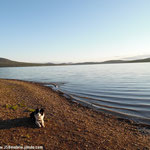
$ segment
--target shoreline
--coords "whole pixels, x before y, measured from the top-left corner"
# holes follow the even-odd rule
[[[14,130],[17,130],[19,134],[23,134],[24,137],[29,134],[29,138],[27,137],[22,139],[21,142],[23,144],[30,144],[30,143],[43,145],[47,148],[53,147],[54,148],[56,147],[60,149],[77,149],[75,148],[84,149],[112,149],[114,148],[119,149],[123,148],[130,149],[137,149],[137,147],[142,148],[150,148],[149,140],[150,134],[145,128],[150,126],[136,124],[129,120],[115,117],[115,116],[94,110],[77,102],[75,102],[70,99],[65,98],[63,95],[64,93],[54,91],[48,87],[42,85],[43,83],[34,82],[30,81],[14,80],[10,79],[0,79],[0,98],[1,102],[0,102],[2,110],[0,114],[0,135],[1,133],[0,140],[0,145],[6,144],[9,140],[11,144],[18,144],[17,139],[15,143],[12,139],[12,135],[14,134]],[[42,129],[33,128],[31,124],[28,125],[27,117],[30,113],[24,111],[29,107],[34,108],[34,110],[37,106],[41,106],[46,108],[46,128]],[[9,109],[4,107],[5,104],[17,105],[22,102],[21,98],[27,107],[16,108],[18,109],[16,110]],[[34,141],[34,136],[39,134],[42,138],[46,141]],[[15,124],[18,121],[20,124],[22,121],[26,121],[25,125],[9,125],[10,122]],[[7,138],[2,139],[3,135],[7,133]],[[20,135],[15,135],[16,140]],[[32,134],[28,131],[33,131],[34,129],[34,133]],[[17,111],[19,115],[14,116]],[[10,126],[7,129],[4,125]],[[23,119],[21,120],[15,118],[17,118]],[[56,144],[54,147],[54,143]],[[10,96],[8,94],[9,92]]]
[[[71,102],[75,103],[79,105],[81,106],[79,107],[84,107],[88,109],[92,109],[92,110],[110,117],[113,118],[124,121],[128,123],[136,126],[150,128],[150,124],[138,121],[138,118],[136,121],[133,117],[132,119],[132,116],[128,116],[124,114],[119,113],[105,109],[96,108],[98,107],[94,104],[80,100],[78,100],[74,98],[70,95],[66,93],[65,93],[57,88],[57,83],[49,82],[43,82],[29,81],[14,79],[3,79],[5,80],[12,81],[10,80],[25,82],[36,84],[46,87],[50,88],[52,90],[61,96],[65,98]],[[48,85],[52,85],[53,86],[48,86]],[[0,80],[2,79],[1,77]],[[56,88],[53,88],[54,87]]]
[[[42,82],[44,83],[40,82],[34,82],[32,83],[37,83],[43,86],[45,86],[45,84],[49,84],[53,86],[56,88],[51,87],[52,86],[46,86],[48,87],[54,91],[55,92],[69,100],[78,104],[89,109],[93,109],[92,110],[97,112],[104,113],[104,114],[109,116],[112,117],[116,118],[116,119],[124,121],[136,126],[143,127],[145,127],[150,128],[150,124],[147,123],[147,124],[143,122],[141,122],[137,119],[139,118],[138,116],[136,121],[132,116],[131,116],[115,112],[110,110],[99,108],[94,104],[88,102],[73,98],[72,96],[66,93],[65,93],[58,89],[56,87],[57,85],[57,84],[49,82],[50,83]]]
[[[78,107],[84,107],[88,109],[93,109],[91,110],[97,113],[102,113],[102,114],[107,116],[108,117],[113,118],[115,119],[124,121],[130,124],[135,126],[144,127],[149,129],[150,128],[150,124],[143,123],[130,118],[126,117],[126,115],[117,113],[118,112],[111,111],[106,109],[102,109],[96,108],[97,107],[92,105],[95,105],[88,102],[85,102],[81,100],[81,101],[74,98],[68,94],[63,92],[60,90],[56,88],[57,84],[52,82],[44,82],[28,81],[16,79],[8,79],[0,78],[0,80],[17,81],[25,82],[38,85],[45,87],[47,87],[51,90],[56,93],[60,96],[61,96],[67,100],[71,103],[75,103],[76,104],[80,106]],[[54,87],[47,86],[44,84],[48,84],[53,86]],[[56,89],[52,88],[55,87]]]

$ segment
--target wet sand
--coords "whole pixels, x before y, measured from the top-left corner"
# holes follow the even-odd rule
[[[50,150],[56,149],[61,150],[87,149],[92,150],[98,150],[96,149],[105,150],[146,150],[150,149],[150,136],[148,128],[141,127],[136,125],[130,121],[123,120],[100,112],[95,111],[89,108],[83,106],[70,100],[51,90],[50,88],[42,86],[41,84],[22,81],[12,80],[8,80],[0,79],[0,145],[2,146],[9,145],[14,146],[18,145],[23,146],[23,145],[34,146],[43,146],[43,149]],[[30,110],[38,108],[36,107],[42,108],[41,107],[45,108],[46,113],[45,120],[45,128],[38,128],[33,124],[29,118]]]

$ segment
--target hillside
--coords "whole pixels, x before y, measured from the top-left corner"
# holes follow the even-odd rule
[[[110,64],[125,63],[143,63],[150,62],[150,58],[141,59],[135,60],[110,60],[102,62],[90,62],[74,63],[62,63],[58,64],[50,63],[30,63],[20,62],[14,61],[4,58],[0,58],[0,67],[20,67],[35,66],[54,66],[58,65],[56,66],[61,65],[85,65],[100,64]]]
[[[120,63],[127,63],[127,61],[121,60],[110,60],[102,62],[103,64],[107,64]]]
[[[120,63],[139,63],[150,62],[150,58],[146,58],[144,59],[130,60],[111,60],[102,62],[103,64],[107,64]]]
[[[33,66],[40,66],[53,65],[52,63],[47,64],[37,63],[30,63],[20,62],[14,61],[4,58],[0,58],[0,67],[20,67]]]
[[[144,58],[146,59],[142,59],[129,61],[129,62],[133,63],[131,62],[150,62],[150,58]]]

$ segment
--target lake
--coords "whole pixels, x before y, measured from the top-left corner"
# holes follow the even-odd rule
[[[94,107],[99,110],[117,115],[125,118],[129,118],[142,123],[150,124],[150,67],[150,63],[134,63],[130,64],[110,64],[88,65],[61,66],[30,67],[18,67],[10,68],[12,67],[4,68],[0,68],[0,78],[15,79],[19,79],[29,81],[44,82],[46,86],[51,86],[50,82],[51,83],[55,83],[58,89],[69,95],[75,99],[92,105]]]

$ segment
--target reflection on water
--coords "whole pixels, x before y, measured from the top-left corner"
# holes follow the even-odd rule
[[[150,124],[150,72],[149,67],[150,69],[150,63],[136,63],[134,64],[124,64],[90,65],[66,66],[32,67],[10,68],[0,68],[0,78],[18,79],[30,81],[47,82],[51,82],[55,84],[60,90],[70,95],[74,98],[80,101],[87,102],[99,109],[113,113],[119,115],[148,123]]]

